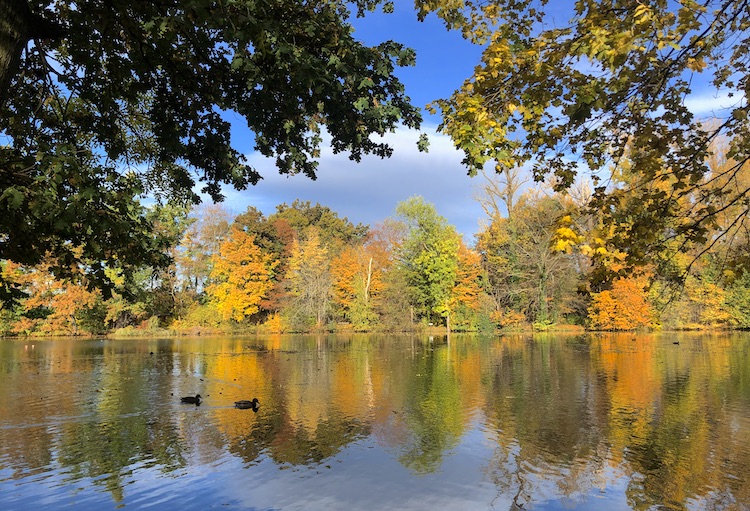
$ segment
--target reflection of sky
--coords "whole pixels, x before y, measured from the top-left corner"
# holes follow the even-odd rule
[[[261,464],[261,478],[241,471],[235,474],[233,483],[224,487],[224,492],[245,506],[262,509],[273,508],[288,510],[379,510],[487,509],[495,495],[493,486],[485,481],[473,454],[460,448],[446,458],[439,472],[417,477],[397,462],[393,456],[369,439],[349,446],[332,459],[327,460],[319,466],[294,470],[281,470],[268,459]],[[249,482],[246,477],[253,477]]]
[[[495,435],[482,428],[482,422],[478,421],[463,436],[456,448],[443,454],[443,463],[436,472],[418,476],[397,462],[397,454],[378,444],[372,437],[349,445],[337,454],[318,465],[306,467],[281,466],[267,457],[248,465],[241,459],[226,453],[209,460],[191,460],[187,467],[168,474],[144,463],[131,467],[132,473],[123,475],[124,499],[121,503],[114,503],[110,494],[104,490],[105,483],[101,478],[95,483],[90,477],[68,482],[69,472],[48,472],[43,485],[29,480],[0,496],[0,506],[5,511],[36,509],[110,509],[122,504],[125,509],[225,509],[302,511],[373,510],[427,511],[432,510],[510,510],[517,487],[516,481],[510,481],[511,492],[499,489],[488,476],[492,469]],[[585,511],[605,508],[609,511],[628,510],[624,496],[628,478],[610,467],[603,469],[598,480],[603,484],[583,486],[584,493],[570,500],[560,499],[557,483],[565,479],[566,473],[524,463],[525,490],[533,492],[533,504],[526,503],[525,508],[540,510],[560,510],[573,508]],[[7,480],[11,473],[0,469],[0,480]]]
[[[436,449],[434,472],[418,474],[399,463],[414,445],[426,452],[436,445],[424,428],[436,425],[431,414],[422,415],[420,425],[402,419],[403,413],[422,401],[418,392],[402,403],[398,387],[425,366],[406,361],[403,366],[392,358],[414,350],[414,344],[398,344],[372,359],[373,364],[391,364],[391,375],[379,380],[379,397],[341,404],[343,395],[362,395],[366,378],[351,386],[338,386],[324,373],[308,379],[311,356],[322,354],[315,343],[290,340],[270,350],[245,352],[245,341],[195,339],[162,345],[148,341],[47,341],[32,352],[13,342],[0,347],[0,388],[7,400],[0,404],[0,511],[59,509],[104,510],[124,505],[125,509],[366,510],[508,510],[517,493],[525,509],[550,510],[574,509],[615,511],[628,509],[627,485],[636,497],[641,489],[647,503],[671,502],[696,511],[746,497],[750,416],[747,399],[748,337],[717,338],[714,345],[699,337],[683,337],[679,347],[666,335],[658,343],[625,335],[597,340],[585,354],[566,342],[515,343],[507,338],[485,346],[474,357],[459,336],[453,344],[435,348],[450,364],[468,379],[459,400],[461,429],[445,429],[447,450]],[[254,377],[264,380],[272,373],[276,391],[257,415],[233,409],[231,402],[250,385],[266,396]],[[311,451],[336,453],[316,465],[279,465],[268,453],[289,461],[290,443],[311,434]],[[302,387],[321,397],[330,420],[312,424],[297,436],[299,419],[317,415],[318,406],[312,403],[301,418],[289,403],[306,396],[290,389]],[[350,375],[354,359],[363,364],[361,347],[337,345],[322,367]],[[208,403],[200,407],[180,405],[176,396],[206,384]],[[367,425],[372,434],[339,447],[337,434],[353,424]],[[684,501],[670,501],[669,487],[677,482],[684,491]],[[562,393],[546,393],[530,380],[537,377]],[[365,402],[386,412],[377,418],[358,405]],[[265,358],[265,370],[256,372],[255,358]],[[200,361],[215,371],[192,372]],[[548,399],[572,400],[552,406]],[[707,455],[706,466],[694,456]],[[93,473],[104,473],[99,478],[81,477]],[[513,361],[531,364],[521,370]],[[648,411],[658,402],[660,413]],[[113,464],[101,456],[116,456]]]

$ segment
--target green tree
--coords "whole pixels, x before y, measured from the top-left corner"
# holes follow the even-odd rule
[[[398,250],[398,263],[403,269],[409,286],[411,290],[414,303],[418,305],[420,314],[429,321],[435,313],[446,319],[446,326],[450,331],[451,292],[455,284],[458,265],[458,255],[460,239],[454,227],[449,225],[446,219],[438,214],[434,206],[420,197],[416,196],[398,204],[396,210],[397,215],[406,223],[407,231],[403,243]]]
[[[222,199],[221,185],[228,184],[241,189],[261,178],[230,140],[230,124],[223,113],[239,114],[254,134],[255,151],[274,159],[281,173],[315,175],[323,125],[328,130],[334,152],[348,152],[355,161],[368,152],[386,158],[393,149],[372,134],[385,134],[400,124],[417,128],[421,120],[419,110],[410,104],[394,68],[414,64],[414,52],[390,40],[369,48],[354,38],[348,19],[352,8],[362,15],[379,3],[363,0],[351,4],[338,0],[319,2],[278,0],[225,2],[195,1],[152,2],[143,0],[125,2],[1,0],[0,9],[0,135],[9,142],[0,151],[0,258],[33,265],[48,251],[63,264],[53,270],[61,276],[76,262],[88,268],[92,285],[112,286],[103,268],[166,263],[160,240],[154,238],[138,199],[149,193],[161,198],[197,202],[196,180],[214,200]],[[69,250],[70,245],[85,247],[80,256]],[[2,282],[3,299],[13,291]]]
[[[644,2],[637,0],[594,0],[571,3],[492,0],[488,2],[433,0],[418,0],[417,7],[421,17],[435,11],[449,27],[461,30],[466,38],[484,46],[481,63],[453,96],[432,105],[444,115],[441,128],[465,154],[465,163],[474,173],[493,160],[498,171],[529,162],[538,181],[553,173],[558,191],[571,186],[582,167],[596,176],[608,177],[610,166],[628,158],[634,178],[625,191],[630,195],[643,198],[638,221],[657,235],[642,237],[635,231],[624,233],[616,240],[631,266],[661,251],[672,236],[682,236],[685,242],[702,244],[722,213],[731,205],[741,206],[734,219],[745,217],[749,187],[715,187],[709,164],[711,142],[721,135],[727,138],[732,162],[722,174],[733,177],[750,158],[747,97],[750,11],[745,1],[731,0],[717,3],[688,0],[676,2]],[[695,83],[703,82],[734,99],[719,121],[712,125],[694,116],[688,100]],[[628,211],[598,178],[593,205],[599,207],[606,225],[613,226]],[[690,196],[697,198],[688,209],[680,199]],[[668,190],[658,186],[646,186],[652,183],[668,184]],[[566,7],[571,21],[563,23]],[[559,12],[547,12],[553,4]]]
[[[727,301],[732,318],[732,323],[739,328],[750,329],[750,272],[745,271],[736,279],[732,283],[727,292]]]
[[[322,240],[330,250],[337,252],[345,245],[360,242],[364,239],[368,231],[368,226],[361,224],[353,224],[346,217],[340,218],[337,213],[328,207],[318,204],[312,205],[310,201],[295,200],[291,205],[283,204],[276,207],[277,211],[268,218],[272,221],[285,220],[295,231],[298,237],[302,237],[308,227],[313,226],[317,228]]]

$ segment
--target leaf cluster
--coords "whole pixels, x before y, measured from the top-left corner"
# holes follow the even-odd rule
[[[472,75],[450,98],[437,101],[431,106],[443,114],[442,131],[450,135],[461,150],[470,173],[476,173],[492,160],[499,169],[529,164],[538,182],[552,176],[557,191],[571,187],[582,171],[590,171],[597,189],[592,206],[608,213],[622,206],[621,192],[637,198],[649,183],[658,181],[672,189],[650,190],[639,221],[661,237],[676,223],[686,243],[702,243],[721,210],[715,203],[747,204],[747,188],[733,192],[704,185],[712,180],[709,164],[712,143],[723,136],[730,140],[728,153],[738,171],[750,158],[750,126],[747,122],[747,101],[750,14],[745,1],[698,2],[694,0],[643,2],[635,0],[586,0],[567,7],[555,4],[555,17],[548,2],[497,0],[489,2],[456,2],[440,0],[417,2],[422,12],[435,12],[449,27],[462,30],[466,37],[485,46],[482,59]],[[724,112],[716,112],[718,119],[710,124],[695,116],[688,101],[697,83],[705,83],[734,99]],[[628,188],[615,194],[607,182],[611,169],[627,160],[633,177]],[[635,263],[663,246],[663,238],[635,248],[628,262]],[[695,207],[689,214],[674,205],[687,196],[706,207]],[[624,236],[620,248],[639,245],[640,233]],[[560,12],[571,21],[562,25]]]
[[[61,261],[59,275],[74,262],[69,246],[84,247],[77,265],[89,265],[93,283],[108,286],[104,267],[164,264],[162,240],[151,235],[151,225],[138,201],[147,194],[182,203],[199,202],[196,183],[214,200],[221,200],[223,184],[242,189],[262,178],[249,164],[232,137],[231,116],[243,118],[260,154],[274,158],[280,172],[315,177],[323,124],[327,128],[334,152],[348,152],[354,161],[369,153],[389,157],[393,148],[369,137],[392,131],[398,123],[417,128],[422,119],[393,72],[397,66],[414,65],[414,51],[389,40],[371,48],[356,40],[348,20],[352,7],[360,16],[381,2],[361,0],[351,5],[341,1],[267,0],[203,0],[152,2],[44,1],[14,2],[3,0],[0,5],[12,18],[0,28],[3,43],[0,69],[4,86],[0,92],[0,223],[0,258],[33,265],[48,251]]]

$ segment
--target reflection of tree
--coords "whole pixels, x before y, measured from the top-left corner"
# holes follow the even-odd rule
[[[0,393],[4,398],[4,403],[0,407],[0,421],[12,427],[1,429],[2,437],[0,443],[0,468],[12,469],[14,478],[22,478],[32,474],[43,472],[53,460],[56,440],[54,429],[48,426],[49,418],[66,413],[74,407],[75,391],[78,382],[73,373],[90,371],[92,366],[89,360],[75,357],[82,352],[74,349],[74,342],[56,342],[53,349],[43,343],[18,343],[5,341],[0,343]],[[59,385],[60,378],[68,378],[69,385],[63,390]]]
[[[47,470],[53,461],[65,469],[67,483],[86,477],[106,489],[116,502],[122,500],[124,479],[133,472],[135,466],[154,466],[168,472],[184,465],[183,442],[176,423],[168,414],[168,408],[153,403],[172,402],[168,384],[172,367],[172,346],[160,342],[147,345],[107,348],[98,343],[60,340],[48,344],[40,342],[33,352],[25,351],[19,357],[28,359],[25,367],[11,378],[0,379],[3,385],[0,390],[4,395],[24,397],[13,400],[18,404],[9,410],[10,416],[3,416],[17,424],[42,424],[17,430],[17,439],[3,433],[2,450],[8,452],[17,470]],[[2,360],[13,363],[18,356],[14,353],[3,353]],[[152,357],[150,351],[169,351],[169,357]]]
[[[184,465],[182,440],[175,430],[174,424],[153,422],[143,415],[124,419],[115,419],[111,422],[94,421],[72,424],[64,429],[60,447],[60,463],[71,468],[71,479],[76,480],[85,477],[91,478],[95,484],[103,485],[112,495],[113,499],[118,502],[122,500],[124,480],[133,473],[133,466],[142,460],[148,466],[159,466],[163,472],[172,471]]]
[[[304,465],[316,464],[335,455],[344,447],[360,438],[366,437],[369,433],[367,426],[351,419],[347,420],[342,417],[320,422],[315,430],[311,431],[301,426],[294,426],[276,409],[273,413],[263,415],[263,420],[259,421],[245,433],[229,438],[227,449],[241,458],[247,463],[251,463],[260,458],[264,453],[279,464]]]
[[[412,431],[407,445],[403,447],[399,460],[402,464],[418,473],[423,474],[436,471],[442,463],[444,453],[456,445],[463,431],[463,409],[461,405],[461,394],[457,376],[449,359],[450,347],[442,346],[431,351],[427,351],[423,357],[417,361],[406,390],[409,394],[406,412],[406,421]]]
[[[497,486],[500,493],[508,496],[515,506],[522,507],[529,499],[562,498],[569,501],[581,499],[598,482],[604,463],[602,454],[606,439],[604,435],[598,382],[589,370],[588,349],[572,348],[559,340],[538,338],[534,341],[530,339],[504,339],[500,352],[495,355],[495,364],[488,378],[490,390],[485,412],[497,431],[497,447],[487,470],[490,478]]]
[[[216,411],[217,424],[228,439],[228,449],[249,464],[265,454],[279,464],[305,465],[318,463],[334,455],[347,445],[370,434],[370,425],[359,417],[367,411],[367,395],[362,390],[366,373],[367,357],[361,356],[361,351],[351,352],[339,351],[341,339],[318,337],[305,337],[288,346],[279,344],[278,338],[271,339],[278,349],[274,351],[260,350],[255,345],[252,352],[235,356],[242,348],[242,344],[225,346],[226,356],[219,357],[207,372],[208,378],[237,381],[240,388],[228,390],[227,404],[241,397],[242,389],[253,389],[253,395],[259,398],[261,406],[257,414],[232,409]],[[216,397],[221,386],[213,385],[211,393]],[[304,349],[292,350],[291,346]],[[345,347],[352,343],[341,343]]]
[[[91,478],[95,484],[103,485],[116,501],[122,501],[124,480],[132,473],[134,465],[141,462],[148,466],[158,466],[164,472],[172,471],[185,465],[183,439],[180,435],[177,423],[166,416],[164,407],[153,407],[153,402],[169,402],[174,399],[168,393],[168,371],[153,371],[154,359],[146,357],[145,350],[135,353],[118,353],[105,350],[104,365],[100,379],[94,383],[95,398],[89,406],[90,419],[68,423],[62,429],[59,447],[59,459],[61,464],[69,468],[73,480],[85,477]]]
[[[702,502],[705,509],[723,509],[735,507],[738,502],[748,502],[748,487],[737,478],[731,476],[750,473],[750,431],[736,426],[747,419],[748,407],[739,404],[747,399],[747,389],[742,389],[736,394],[738,383],[750,379],[750,353],[733,351],[730,344],[711,343],[711,349],[684,349],[662,350],[651,363],[661,365],[663,382],[658,390],[660,399],[646,431],[629,442],[625,456],[631,477],[627,490],[628,504],[635,509],[647,509],[663,506],[673,509],[687,509],[690,502]],[[686,338],[682,343],[696,345],[701,340]]]

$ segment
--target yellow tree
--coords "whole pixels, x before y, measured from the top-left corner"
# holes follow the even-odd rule
[[[687,245],[703,245],[731,205],[734,225],[746,216],[750,187],[716,186],[708,176],[712,140],[726,136],[733,161],[724,176],[735,176],[750,159],[750,135],[746,97],[747,62],[750,57],[750,11],[746,1],[701,2],[694,0],[649,2],[638,0],[593,0],[570,2],[416,0],[420,18],[432,12],[483,48],[481,62],[473,68],[473,73],[451,97],[432,104],[444,117],[439,129],[451,137],[472,174],[494,161],[496,170],[525,165],[532,168],[537,182],[553,174],[557,191],[572,186],[583,168],[595,178],[596,191],[590,206],[597,208],[606,227],[617,227],[623,219],[631,219],[632,228],[620,231],[609,243],[626,254],[628,266],[640,264],[667,248],[676,235]],[[708,86],[704,94],[733,98],[721,112],[720,121],[711,125],[691,107],[696,82]],[[617,189],[604,185],[611,167],[626,157],[630,160],[633,178],[629,186]],[[696,197],[690,208],[684,209],[681,198]],[[647,184],[668,184],[668,190]],[[637,200],[623,201],[624,194]],[[717,235],[732,234],[730,228]]]
[[[81,313],[94,307],[100,294],[99,290],[91,291],[80,285],[73,283],[57,280],[53,283],[53,292],[49,302],[52,313],[47,319],[47,327],[50,332],[66,332],[71,330],[74,335],[78,334],[79,326],[79,317]]]
[[[344,316],[347,316],[357,298],[357,279],[360,273],[359,260],[360,259],[357,248],[350,246],[345,246],[341,251],[336,259],[331,262],[331,274],[333,282],[333,292],[334,304],[344,312]]]
[[[327,247],[322,243],[319,230],[313,226],[306,228],[304,240],[294,240],[292,248],[292,252],[288,265],[287,277],[293,314],[304,321],[310,318],[314,319],[316,326],[322,326],[327,317],[332,289],[329,252]]]
[[[373,297],[377,295],[382,288],[382,263],[378,257],[377,247],[367,246],[346,246],[331,263],[331,270],[334,304],[357,330],[367,330],[375,319],[375,315],[373,307]]]
[[[273,271],[277,264],[255,244],[254,237],[237,228],[233,228],[228,239],[221,243],[218,253],[213,256],[210,278],[214,283],[207,288],[207,293],[224,319],[239,321],[258,312],[260,303],[272,287]]]

